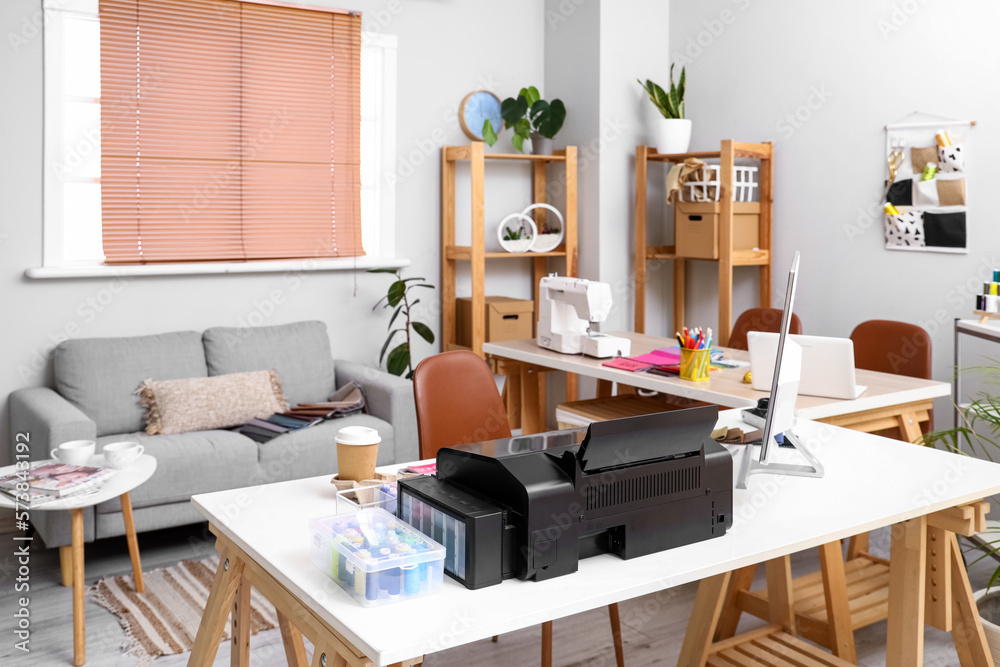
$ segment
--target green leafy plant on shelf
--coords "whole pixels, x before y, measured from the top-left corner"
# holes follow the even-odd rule
[[[532,132],[552,140],[563,126],[566,116],[566,109],[564,103],[558,99],[548,102],[542,99],[537,88],[532,86],[520,90],[517,98],[508,97],[501,102],[501,115],[506,126],[513,129],[512,143],[517,150],[523,153],[523,142],[531,137]],[[484,122],[483,138],[488,145],[493,146],[498,139],[498,135],[488,119]]]
[[[670,74],[670,90],[669,94],[657,84],[647,79],[645,83],[637,79],[637,81],[647,93],[651,101],[665,118],[672,119],[685,119],[684,99],[686,82],[686,70],[682,67],[679,82],[675,85],[673,78],[674,65],[671,65]]]
[[[504,241],[512,241],[521,240],[525,234],[523,229],[517,228],[519,229],[506,228],[504,232]]]
[[[933,447],[941,446],[952,452],[965,455],[979,455],[993,461],[995,453],[1000,452],[1000,397],[983,390],[979,395],[960,411],[955,428],[929,432],[922,437],[921,444]],[[976,548],[982,552],[969,566],[1000,552],[1000,529],[990,528],[983,544]],[[966,368],[965,371],[981,374],[988,385],[1000,385],[1000,361],[992,365]],[[1000,579],[1000,565],[989,578],[987,588],[992,588]],[[1000,612],[991,618],[981,604],[980,614],[995,624],[1000,625]]]
[[[388,288],[387,292],[373,307],[373,312],[380,307],[386,309],[391,308],[395,309],[387,327],[388,334],[380,353],[379,364],[385,359],[386,370],[394,375],[412,378],[413,372],[411,353],[411,330],[415,332],[428,343],[434,343],[435,338],[433,333],[427,325],[412,319],[412,309],[421,302],[419,298],[411,300],[410,292],[415,289],[423,288],[434,289],[433,285],[423,282],[426,278],[420,277],[403,278],[397,269],[369,269],[368,273],[382,273],[394,275],[395,279]],[[386,354],[391,344],[401,332],[405,337],[405,341],[399,344]],[[392,328],[400,316],[404,318],[405,326]]]

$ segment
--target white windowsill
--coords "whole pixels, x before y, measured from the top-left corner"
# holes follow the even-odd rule
[[[284,260],[231,263],[220,262],[206,263],[123,265],[90,264],[53,267],[33,267],[25,270],[25,276],[30,279],[49,279],[156,276],[234,274],[307,272],[365,270],[375,268],[402,268],[410,265],[410,260],[401,258],[377,258],[364,256],[356,258],[343,258],[308,260]]]

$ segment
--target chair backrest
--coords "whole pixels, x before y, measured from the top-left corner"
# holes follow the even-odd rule
[[[421,459],[433,458],[440,448],[461,444],[512,437],[505,409],[490,368],[482,358],[470,351],[459,350],[441,353],[427,358],[420,362],[414,371],[413,381]]]
[[[854,343],[856,368],[884,372],[931,380],[932,349],[930,337],[924,329],[919,326],[903,322],[886,320],[869,320],[858,325],[851,334],[850,338]]]
[[[729,340],[727,346],[734,349],[747,350],[748,346],[747,333],[751,331],[774,333],[779,333],[783,313],[783,309],[767,308],[752,308],[745,311],[738,317]],[[802,325],[798,316],[793,311],[790,323],[789,334],[802,334]]]

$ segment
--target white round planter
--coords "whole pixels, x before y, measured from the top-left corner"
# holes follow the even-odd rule
[[[992,656],[995,663],[1000,664],[1000,626],[993,622],[989,621],[980,614],[981,619],[987,641]],[[974,592],[974,598],[977,604],[984,598],[988,598],[1000,601],[1000,588],[995,587],[988,592],[984,589]]]
[[[532,218],[523,213],[512,213],[504,218],[497,227],[497,238],[502,248],[506,251],[512,253],[523,253],[531,249],[537,237],[537,227]],[[514,240],[504,240],[505,231],[509,228],[514,229],[523,230],[526,225],[530,231],[530,235],[526,238]]]
[[[533,209],[544,209],[555,215],[559,222],[559,231],[545,234],[536,234],[534,242],[530,248],[532,252],[542,253],[552,251],[562,243],[565,233],[565,222],[561,213],[554,207],[545,203],[538,203],[527,206],[520,214],[527,216]]]
[[[689,148],[692,130],[692,121],[688,119],[670,119],[659,117],[656,125],[657,141],[657,151],[662,154],[671,154],[686,153]]]

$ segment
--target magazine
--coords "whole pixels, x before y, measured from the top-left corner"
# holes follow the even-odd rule
[[[21,483],[27,483],[31,491],[49,494],[58,498],[99,485],[115,473],[113,469],[55,463],[47,463],[28,470],[0,477],[0,488],[13,490]]]
[[[85,496],[91,493],[99,491],[100,485],[95,486],[84,486],[62,495],[58,496],[38,491],[31,491],[21,494],[12,489],[0,489],[0,495],[11,501],[18,503],[30,509],[38,507],[50,502],[71,497]]]

